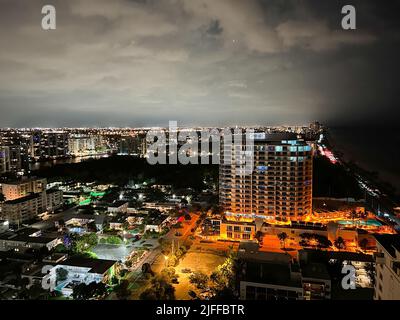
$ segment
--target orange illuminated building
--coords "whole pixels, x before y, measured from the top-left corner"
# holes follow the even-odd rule
[[[222,144],[220,169],[219,173],[220,189],[220,204],[227,214],[227,218],[234,217],[249,221],[258,217],[267,220],[301,220],[305,216],[311,214],[312,208],[312,176],[313,170],[312,165],[313,149],[305,141],[298,139],[295,134],[287,133],[255,133],[254,138],[254,169],[251,175],[237,174],[235,162],[235,151],[238,145],[226,145]],[[245,138],[243,135],[241,150],[246,150]],[[230,164],[223,160],[227,153],[230,158]],[[232,152],[226,152],[230,147]]]

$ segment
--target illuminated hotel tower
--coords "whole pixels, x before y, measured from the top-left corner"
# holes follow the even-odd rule
[[[280,217],[298,221],[304,215],[310,213],[312,209],[312,161],[313,149],[302,140],[297,139],[296,134],[284,133],[255,133],[254,138],[254,169],[251,175],[240,174],[236,169],[234,149],[239,146],[221,144],[221,162],[219,172],[219,187],[220,203],[229,217],[231,214],[248,218],[258,217],[268,219]],[[224,151],[227,147],[233,152],[229,155],[232,165],[224,161]],[[244,137],[240,149],[245,150]]]

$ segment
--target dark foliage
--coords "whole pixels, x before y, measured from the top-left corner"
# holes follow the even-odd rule
[[[74,180],[84,182],[89,182],[95,180],[101,183],[116,183],[120,185],[126,184],[131,179],[137,179],[148,180],[152,178],[156,179],[157,183],[164,184],[171,184],[176,188],[183,188],[190,187],[196,190],[200,190],[204,188],[204,184],[203,180],[205,176],[213,176],[217,182],[218,170],[218,165],[149,165],[145,159],[126,156],[114,156],[108,158],[89,160],[80,163],[70,164],[63,164],[45,168],[33,173],[36,175],[48,178],[49,180],[56,179]]]

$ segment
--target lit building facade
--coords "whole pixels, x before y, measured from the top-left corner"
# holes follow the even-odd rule
[[[375,269],[376,273],[375,280],[375,285],[374,300],[400,300],[400,235],[376,235],[377,252],[375,255],[375,262],[376,264]]]
[[[68,154],[68,133],[63,132],[51,131],[47,131],[43,132],[41,131],[37,131],[33,133],[31,140],[31,157],[36,160],[43,159],[53,159],[66,157]]]
[[[6,173],[10,171],[10,151],[8,146],[0,146],[0,174],[2,174]]]
[[[8,183],[2,183],[2,192],[5,197],[7,201],[14,200],[24,197],[32,193],[40,193],[46,191],[47,179],[22,179],[17,181]]]
[[[282,133],[255,133],[254,138],[254,147],[253,172],[249,175],[238,173],[235,156],[237,148],[244,152],[246,148],[245,137],[243,136],[241,146],[236,143],[226,146],[222,142],[219,177],[220,185],[219,184],[220,204],[228,215],[241,216],[245,218],[252,219],[259,217],[266,219],[278,218],[292,220],[301,220],[302,216],[311,213],[312,207],[312,181],[313,169],[312,165],[313,151],[312,147],[302,140],[297,139],[296,134]],[[226,159],[227,154],[230,158],[230,164]]]
[[[99,135],[81,135],[71,135],[68,140],[69,154],[73,156],[83,156],[94,155],[99,153],[106,152],[106,148],[103,144],[103,138]]]
[[[11,224],[18,225],[36,218],[41,214],[46,211],[46,192],[41,192],[43,193],[38,193],[29,195],[21,198],[4,202],[1,206],[0,215],[0,219],[7,220]]]
[[[244,222],[230,221],[221,221],[220,226],[220,238],[235,241],[244,241],[248,240],[249,241],[254,240],[256,232],[256,227],[255,223]]]

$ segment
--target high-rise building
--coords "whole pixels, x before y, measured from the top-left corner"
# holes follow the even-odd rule
[[[52,159],[66,157],[68,154],[68,134],[64,132],[48,131],[45,132],[37,131],[33,133],[31,144],[31,157],[36,160],[43,159]]]
[[[253,219],[259,217],[266,219],[277,218],[293,220],[301,220],[302,216],[311,213],[312,207],[312,161],[313,151],[311,146],[297,138],[296,134],[282,133],[255,133],[254,138],[254,146],[253,169],[252,174],[246,174],[237,170],[238,168],[235,150],[239,149],[244,152],[253,152],[246,149],[245,138],[243,134],[241,146],[236,143],[228,145],[221,144],[221,161],[219,175],[220,204],[224,209],[227,216],[232,215]]]
[[[2,174],[6,173],[10,171],[10,151],[8,146],[0,146],[0,174]]]
[[[375,235],[376,240],[377,252],[375,255],[375,261],[376,265],[375,269],[376,273],[375,280],[375,287],[374,300],[400,300],[400,235]]]
[[[146,136],[137,134],[138,135],[121,136],[120,139],[118,154],[131,155],[141,156],[145,155],[146,151]]]
[[[10,171],[16,173],[16,172],[20,172],[22,168],[21,148],[21,147],[17,145],[13,145],[15,146],[9,146],[10,156]]]
[[[69,136],[68,142],[69,154],[75,156],[86,156],[93,155],[106,152],[106,149],[102,142],[102,137],[99,135],[86,135],[77,134]]]
[[[4,170],[5,166],[3,166],[3,171],[0,167],[0,173],[16,173],[21,174],[29,170],[29,161],[31,140],[31,136],[29,133],[21,132],[11,129],[0,129],[0,150],[5,147],[7,147],[7,151],[2,150],[3,152],[0,156],[0,162],[4,162],[4,153],[8,156],[9,160],[9,164],[6,171]]]

